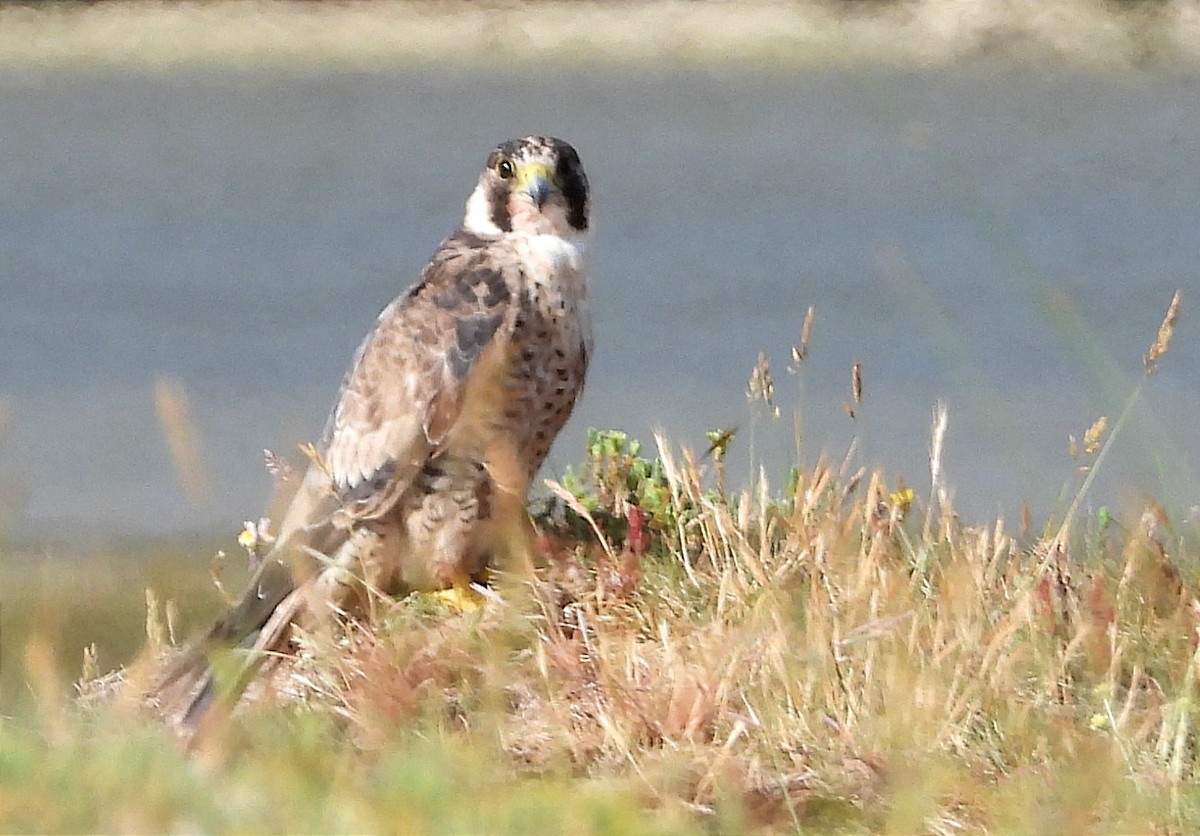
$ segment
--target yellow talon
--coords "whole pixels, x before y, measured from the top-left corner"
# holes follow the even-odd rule
[[[430,593],[431,597],[435,598],[445,605],[462,612],[473,612],[481,608],[486,603],[486,598],[468,585],[457,586]]]

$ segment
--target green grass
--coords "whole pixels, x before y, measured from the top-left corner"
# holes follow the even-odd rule
[[[435,737],[398,734],[385,751],[363,755],[347,747],[339,730],[325,718],[259,718],[239,743],[243,752],[214,764],[189,756],[161,730],[139,724],[132,718],[109,713],[73,727],[69,738],[61,739],[45,727],[33,732],[5,727],[0,735],[0,812],[5,832],[169,832],[173,831],[242,832],[553,833],[685,833],[687,822],[681,814],[645,815],[627,783],[569,779],[565,777],[517,778],[477,742],[450,735]]]
[[[181,623],[195,624],[216,616],[222,604],[208,573],[209,559],[218,550],[214,544],[196,539],[178,542],[149,542],[105,546],[49,545],[36,549],[0,549],[0,713],[23,715],[31,697],[24,671],[24,654],[32,640],[53,650],[52,666],[61,679],[78,676],[85,648],[95,644],[96,662],[105,671],[129,661],[145,644],[146,589],[166,590],[172,598]],[[227,583],[237,591],[245,581],[245,572],[231,564]]]

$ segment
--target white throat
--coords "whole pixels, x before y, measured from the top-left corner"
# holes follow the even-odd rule
[[[493,222],[488,197],[482,185],[478,185],[473,191],[467,202],[463,226],[465,230],[474,234],[484,236],[501,234],[502,230]]]
[[[538,284],[566,283],[571,284],[578,282],[581,286],[585,282],[590,260],[590,235],[585,232],[566,237],[550,234],[534,234],[512,233],[517,248],[531,269],[528,277]]]

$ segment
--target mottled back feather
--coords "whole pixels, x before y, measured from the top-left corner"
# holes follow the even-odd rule
[[[457,420],[468,375],[478,357],[494,339],[508,339],[515,310],[509,284],[517,281],[515,265],[503,263],[498,248],[484,246],[464,247],[458,235],[447,240],[423,272],[420,282],[407,294],[386,308],[358,351],[345,378],[319,448],[334,489],[347,513],[356,520],[375,519],[389,512]]]

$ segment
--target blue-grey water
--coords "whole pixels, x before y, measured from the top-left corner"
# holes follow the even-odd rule
[[[1200,503],[1200,331],[1193,313],[1200,295],[1200,74],[1129,72],[1103,75],[994,67],[952,70],[778,73],[620,70],[495,74],[435,69],[300,77],[214,71],[167,76],[45,73],[0,77],[0,397],[8,420],[0,441],[0,498],[13,510],[11,531],[32,538],[234,530],[264,507],[270,488],[261,449],[284,450],[317,434],[347,361],[379,309],[413,279],[442,236],[454,227],[487,151],[500,139],[536,132],[560,135],[577,145],[592,179],[597,221],[593,282],[597,347],[587,393],[551,458],[550,474],[579,459],[587,426],[616,427],[648,440],[652,427],[698,447],[707,428],[741,427],[729,457],[744,478],[752,452],[777,479],[795,455],[794,412],[802,416],[801,460],[810,463],[824,450],[839,460],[857,436],[856,459],[927,491],[930,411],[939,398],[951,407],[944,466],[959,508],[968,518],[1014,512],[1027,499],[1043,515],[1078,472],[1066,445],[1101,414],[1115,420],[1175,288],[1184,290],[1184,311],[1172,348],[1101,473],[1089,502],[1133,509],[1146,494],[1183,509]],[[187,390],[209,490],[199,502],[184,494],[154,408],[154,380],[163,375]],[[782,419],[753,418],[744,390],[760,348],[771,358]],[[808,305],[817,309],[810,354],[799,378],[784,370]],[[851,364],[863,364],[866,400],[848,418]]]

